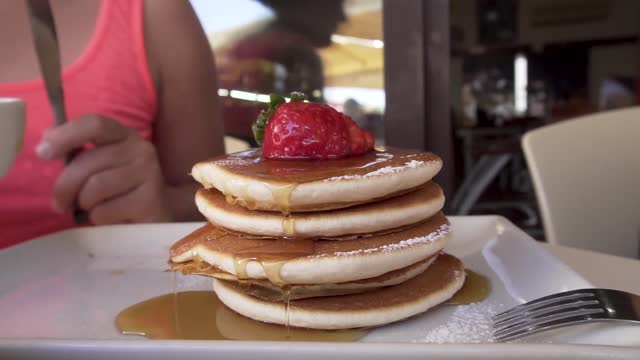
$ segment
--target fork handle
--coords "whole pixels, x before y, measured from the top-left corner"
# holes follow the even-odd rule
[[[613,319],[623,319],[627,320],[640,321],[640,296],[635,294],[623,291],[609,289],[611,290],[604,290],[611,296],[608,296],[602,300],[602,304]]]

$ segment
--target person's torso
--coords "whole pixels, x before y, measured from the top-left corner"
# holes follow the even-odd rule
[[[63,81],[68,116],[71,120],[87,114],[98,114],[111,118],[135,129],[145,138],[151,139],[156,108],[156,97],[152,78],[148,68],[144,45],[143,0],[105,0],[101,2],[85,2],[83,6],[93,3],[95,16],[94,20],[82,23],[74,29],[64,28],[69,23],[60,18],[60,38],[64,68]],[[41,138],[43,131],[54,125],[53,115],[42,80],[36,80],[39,76],[35,52],[23,49],[15,51],[15,59],[7,52],[0,57],[0,97],[24,98],[27,106],[27,118],[23,147],[13,166],[5,177],[0,179],[0,248],[8,246],[40,235],[74,226],[70,215],[56,215],[51,208],[53,186],[62,169],[62,163],[58,161],[42,161],[35,155],[35,148]],[[21,23],[15,41],[31,42],[31,38],[23,33],[28,27],[28,23]],[[73,6],[76,2],[70,1],[54,8],[54,17],[64,16],[66,6]],[[90,34],[82,36],[73,36],[73,32]],[[27,22],[26,11],[20,15]],[[6,45],[0,35],[0,46]]]

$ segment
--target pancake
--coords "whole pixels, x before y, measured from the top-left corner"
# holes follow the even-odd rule
[[[358,294],[295,300],[290,301],[287,315],[285,304],[281,301],[266,301],[244,292],[242,286],[232,282],[214,279],[213,287],[219,299],[228,307],[240,314],[258,321],[286,325],[303,328],[324,329],[343,329],[380,326],[411,317],[424,312],[450,298],[463,286],[465,278],[464,266],[461,261],[450,255],[444,254],[439,256],[425,272],[407,281],[397,285]]]
[[[441,188],[435,183],[431,181],[408,193],[377,202],[338,210],[309,213],[292,213],[287,220],[279,213],[263,211],[252,211],[237,205],[229,204],[218,190],[212,189],[202,189],[198,191],[195,198],[198,209],[210,222],[234,231],[250,234],[259,234],[263,236],[284,237],[302,237],[331,238],[348,235],[377,232],[392,229],[422,221],[436,214],[442,209],[445,199]]]
[[[279,211],[283,213],[296,212],[321,211],[348,207],[385,198],[402,193],[419,186],[432,179],[442,168],[442,161],[436,154],[390,148],[373,150],[362,156],[323,161],[295,160],[272,160],[262,158],[260,151],[255,149],[220,157],[193,165],[191,176],[206,188],[215,188],[241,205],[253,210]]]
[[[221,271],[210,266],[208,268],[193,262],[174,264],[172,270],[181,272],[186,275],[199,275],[212,277],[221,280],[239,282],[242,286],[244,291],[268,301],[281,300],[287,296],[291,300],[315,297],[343,295],[363,292],[383,287],[400,284],[422,273],[431,265],[438,255],[437,254],[407,267],[396,270],[374,278],[360,280],[342,283],[330,284],[300,285],[289,286],[286,296],[283,289],[266,280],[240,280],[235,276]]]
[[[339,283],[371,278],[417,263],[439,252],[447,242],[450,229],[449,222],[441,212],[425,221],[397,232],[341,241],[321,240],[252,239],[229,233],[208,223],[173,245],[170,251],[170,260],[175,263],[201,260],[241,279],[266,279],[279,286],[290,284],[324,284]]]

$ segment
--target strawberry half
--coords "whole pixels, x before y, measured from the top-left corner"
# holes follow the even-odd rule
[[[304,96],[298,93],[293,93],[290,102],[286,103],[284,98],[272,95],[269,109],[262,112],[252,127],[256,140],[263,145],[263,157],[271,159],[335,159],[363,154],[372,149],[374,145],[374,138],[371,133],[361,128],[349,117],[324,104],[303,102]]]

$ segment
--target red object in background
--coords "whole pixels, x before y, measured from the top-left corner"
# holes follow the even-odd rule
[[[231,98],[229,97],[223,97],[221,100],[221,107],[222,115],[224,120],[225,134],[230,135],[249,142],[255,145],[251,131],[251,124],[255,121],[261,110],[265,107],[264,103],[255,102]]]
[[[314,45],[304,36],[294,32],[267,26],[263,31],[259,31],[238,41],[228,48],[222,49],[218,55],[219,86],[228,90],[239,90],[251,93],[268,95],[274,93],[284,95],[295,91],[304,93],[311,97],[311,101],[321,101],[321,98],[313,98],[314,90],[320,90],[324,87],[322,63]],[[221,102],[225,129],[225,133],[246,140],[252,141],[251,125],[259,113],[265,107],[263,103],[227,97],[223,97]]]
[[[358,127],[356,123],[349,117],[324,104],[297,102],[289,102],[278,107],[266,126],[263,147],[263,154],[266,158],[275,159],[303,158],[310,159],[336,159],[365,153],[373,148],[374,139],[371,133]]]

